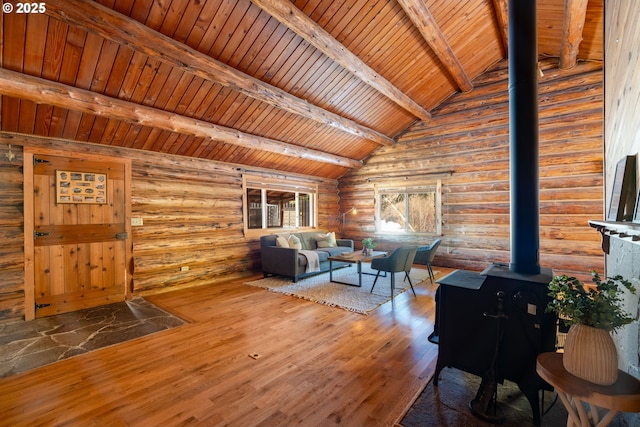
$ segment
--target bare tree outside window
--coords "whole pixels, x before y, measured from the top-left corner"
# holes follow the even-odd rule
[[[409,194],[408,212],[409,224],[409,228],[411,232],[424,233],[436,233],[436,209],[435,202],[436,198],[434,192],[431,193]]]
[[[403,233],[426,233],[434,234],[439,233],[439,210],[437,204],[439,200],[438,192],[439,186],[415,188],[381,189],[378,192],[379,219],[376,232]]]

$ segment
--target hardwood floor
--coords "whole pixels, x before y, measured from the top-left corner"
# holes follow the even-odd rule
[[[227,283],[193,288],[148,297],[153,302],[193,323],[103,349],[0,380],[0,425],[163,426],[193,425],[212,426],[392,426],[399,421],[433,374],[438,347],[428,342],[427,336],[433,330],[435,286],[427,282],[416,286],[417,298],[408,291],[397,297],[393,309],[390,301],[367,316],[243,285],[243,279]],[[441,276],[450,269],[436,268]]]

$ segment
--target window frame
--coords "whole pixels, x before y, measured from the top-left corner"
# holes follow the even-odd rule
[[[315,183],[308,182],[291,178],[276,178],[250,174],[243,174],[242,179],[243,223],[243,228],[245,237],[258,237],[267,234],[276,234],[279,232],[298,232],[316,229],[318,222],[318,185]],[[269,227],[265,221],[268,207],[266,202],[267,194],[269,190],[294,193],[295,197],[296,215],[296,225],[293,227]],[[260,190],[261,195],[262,223],[260,228],[249,228],[249,204],[247,192],[248,189],[253,189]],[[296,210],[300,207],[299,196],[307,193],[309,196],[310,211],[309,215],[310,225],[306,226],[299,226],[300,213]]]
[[[435,179],[433,180],[427,180],[409,185],[405,183],[374,184],[375,218],[375,235],[432,236],[442,236],[442,179]],[[405,194],[405,205],[409,203],[409,194],[435,193],[435,198],[434,202],[435,206],[435,232],[412,232],[408,230],[408,220],[403,230],[399,231],[382,230],[381,196],[391,193]]]

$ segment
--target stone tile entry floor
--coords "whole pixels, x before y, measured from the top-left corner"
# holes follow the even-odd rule
[[[131,300],[83,310],[27,321],[19,321],[0,325],[0,378],[12,375],[87,352],[185,324],[185,321],[159,308],[139,296]]]

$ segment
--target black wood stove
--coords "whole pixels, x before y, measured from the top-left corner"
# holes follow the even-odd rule
[[[542,352],[555,351],[556,339],[556,315],[544,312],[549,299],[546,286],[552,278],[552,271],[544,268],[539,274],[525,275],[512,272],[505,264],[494,264],[481,273],[458,270],[439,280],[440,285],[436,298],[436,327],[430,339],[440,345],[433,385],[438,385],[438,377],[444,367],[456,368],[481,377],[482,382],[470,407],[474,415],[491,422],[502,422],[495,410],[495,394],[497,386],[506,379],[516,383],[531,404],[534,424],[540,425],[539,390],[549,388],[536,374],[536,357]]]

